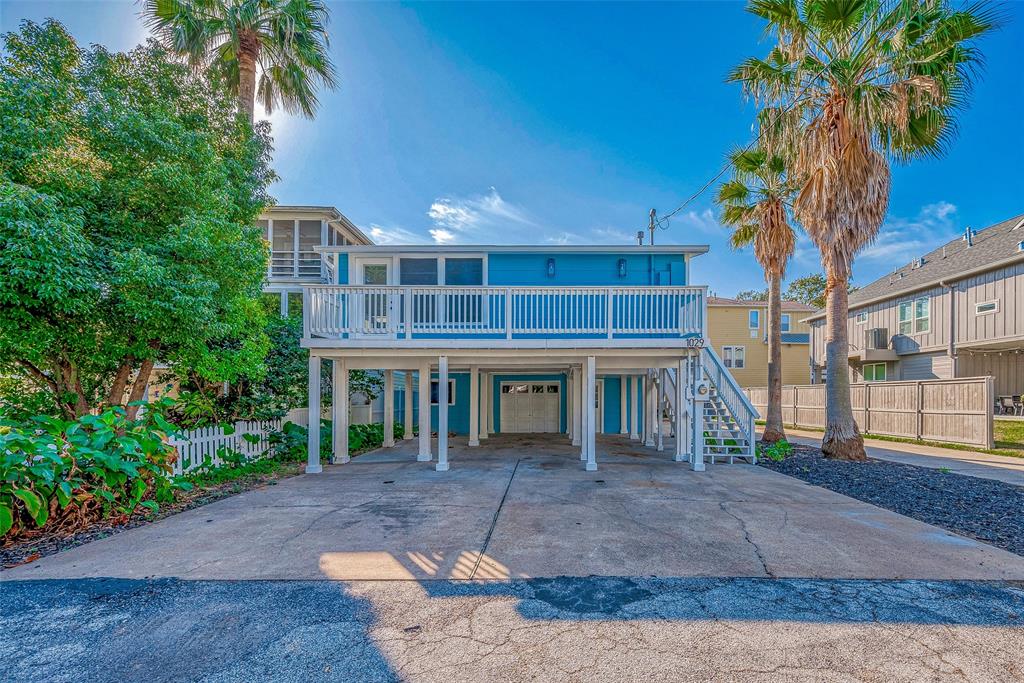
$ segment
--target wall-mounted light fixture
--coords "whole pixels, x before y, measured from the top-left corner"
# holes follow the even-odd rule
[[[547,260],[546,269],[548,277],[554,277],[556,273],[555,264],[555,258],[548,258]]]
[[[617,263],[617,271],[619,277],[626,277],[627,271],[626,259],[620,258]]]

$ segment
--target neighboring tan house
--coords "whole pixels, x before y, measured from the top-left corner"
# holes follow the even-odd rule
[[[708,299],[709,341],[742,388],[767,386],[768,351],[767,338],[767,302],[741,300],[712,296]],[[783,384],[806,384],[809,380],[809,326],[803,319],[816,308],[795,301],[782,301],[782,350]]]
[[[538,433],[538,440],[568,440],[578,447],[587,471],[596,470],[598,450],[606,448],[596,434],[614,434],[660,448],[670,423],[675,434],[674,459],[703,470],[706,458],[754,457],[756,413],[714,350],[707,345],[707,287],[691,283],[691,259],[707,251],[707,246],[609,246],[373,245],[338,243],[314,248],[322,273],[330,273],[328,284],[303,283],[304,348],[309,349],[309,415],[322,413],[320,382],[322,361],[331,363],[334,396],[345,397],[349,370],[382,370],[385,381],[383,414],[385,448],[395,445],[394,422],[404,424],[407,439],[419,425],[418,459],[447,471],[450,435],[465,435],[467,447],[476,447],[493,433]],[[347,462],[349,413],[342,399],[331,405],[333,463]],[[310,429],[307,473],[320,472],[320,430]]]
[[[881,381],[954,378],[993,375],[997,397],[1024,394],[1024,216],[1019,216],[979,231],[965,230],[964,235],[920,257],[854,292],[849,299],[849,370],[852,381]],[[825,370],[824,311],[806,318],[811,325],[811,348],[814,382],[823,381]]]

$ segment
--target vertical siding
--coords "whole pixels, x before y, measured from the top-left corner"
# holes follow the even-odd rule
[[[959,343],[991,340],[1024,335],[1024,264],[1016,264],[1011,266],[965,279],[957,286],[957,339]],[[994,300],[998,302],[998,311],[992,314],[978,315],[975,311],[976,304]]]
[[[957,364],[957,377],[971,377],[990,376],[994,377],[996,396],[1003,396],[1024,394],[1024,355],[1010,352],[990,352],[982,354],[963,350],[958,353]]]

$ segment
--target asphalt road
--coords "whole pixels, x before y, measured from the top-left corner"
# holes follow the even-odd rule
[[[1,582],[0,592],[0,678],[7,682],[96,681],[157,683],[164,681],[511,681],[776,681],[781,680],[834,681],[1020,681],[1024,675],[1024,585],[1008,583],[974,582],[703,578],[669,579],[615,578],[555,578],[504,582],[434,581],[207,581],[99,579]]]

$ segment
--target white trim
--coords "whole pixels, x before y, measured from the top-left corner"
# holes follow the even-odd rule
[[[855,314],[855,324],[859,325],[867,323],[869,315],[868,311],[860,311]]]
[[[451,406],[455,405],[455,378],[448,378],[448,384],[449,388],[448,405]],[[440,405],[439,403],[434,401],[434,385],[437,384],[439,391],[440,389],[439,379],[431,378],[430,383],[430,390],[429,394],[430,398],[430,405],[431,407]],[[440,390],[438,393],[440,396]]]
[[[745,368],[745,345],[727,345],[722,347],[722,352],[723,366],[732,370]],[[738,350],[742,356],[740,365],[736,365],[736,351]]]
[[[999,312],[999,298],[975,303],[975,312],[976,316],[990,315]],[[988,305],[992,305],[994,306],[991,310],[980,311],[979,308]]]
[[[483,252],[488,253],[609,253],[626,255],[631,253],[652,254],[678,254],[697,255],[709,252],[709,245],[665,245],[649,246],[623,245],[618,245],[427,245],[355,245],[321,246],[315,250],[324,253],[336,252],[359,253],[427,253],[454,254]]]

